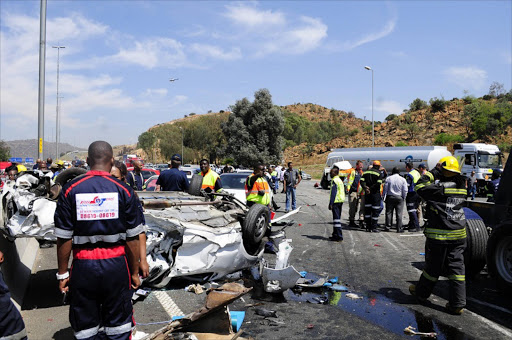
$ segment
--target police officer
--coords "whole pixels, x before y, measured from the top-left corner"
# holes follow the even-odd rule
[[[330,199],[328,208],[332,211],[333,221],[333,230],[332,235],[328,240],[339,242],[343,241],[342,229],[341,222],[341,218],[342,206],[345,199],[345,190],[343,182],[339,175],[339,169],[337,166],[333,166],[333,167],[330,171],[331,180]]]
[[[142,213],[132,188],[111,176],[110,171],[114,163],[112,147],[105,141],[96,141],[89,146],[87,162],[92,169],[86,174],[78,177],[64,185],[60,194],[54,218],[57,243],[59,290],[64,293],[70,291],[70,322],[77,339],[98,339],[101,326],[108,339],[129,339],[131,335],[133,312],[131,301],[133,290],[140,286],[139,272],[139,235],[143,230]],[[72,273],[68,273],[68,263],[71,251],[73,251]]]
[[[383,174],[380,171],[381,164],[379,160],[374,160],[371,168],[364,172],[360,181],[365,193],[365,207],[364,212],[366,228],[367,232],[373,232],[378,233],[377,227],[378,225],[378,220],[381,209],[382,198],[381,193],[381,187],[383,178]]]
[[[202,188],[205,192],[209,193],[214,192],[218,192],[222,190],[222,185],[220,177],[218,174],[210,169],[209,162],[207,159],[202,159],[200,162],[201,175],[203,178],[202,184]]]
[[[264,177],[264,165],[259,164],[254,168],[254,172],[246,179],[245,184],[245,191],[247,203],[249,207],[255,204],[260,204],[268,207],[271,201],[270,194],[270,187],[268,182]]]
[[[425,267],[417,285],[411,285],[409,289],[412,295],[415,295],[420,302],[425,302],[431,294],[440,275],[446,272],[449,280],[449,300],[446,306],[448,312],[459,315],[463,312],[466,302],[464,257],[463,253],[466,246],[466,222],[463,208],[467,193],[465,186],[465,179],[460,173],[458,161],[454,156],[447,156],[440,160],[442,172],[439,182],[422,187],[417,190],[418,194],[428,202],[430,206],[428,213],[428,222],[424,232],[426,239],[425,250],[426,254],[425,261]]]
[[[420,230],[418,215],[417,210],[419,206],[419,199],[418,195],[415,190],[416,185],[421,176],[419,172],[415,169],[413,169],[413,163],[406,163],[406,169],[408,173],[406,175],[406,179],[408,186],[408,190],[406,198],[406,205],[409,218],[409,222],[408,227],[409,232],[419,232]]]
[[[487,191],[487,201],[490,202],[494,202],[494,197],[498,190],[498,188],[500,183],[501,171],[496,169],[492,172],[491,181],[487,183],[486,187]]]
[[[8,287],[4,281],[2,272],[0,270],[0,339],[13,340],[22,340],[27,339],[25,326],[22,318],[19,312],[11,300],[11,296]],[[0,250],[0,266],[4,260],[3,254]]]

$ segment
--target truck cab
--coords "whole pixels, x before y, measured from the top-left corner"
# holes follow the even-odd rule
[[[478,191],[481,192],[484,188],[487,181],[489,181],[492,173],[494,169],[503,170],[502,157],[503,157],[502,153],[496,145],[480,143],[456,143],[454,146],[454,156],[462,162],[461,173],[465,176],[470,176],[471,172],[475,170],[477,181]]]

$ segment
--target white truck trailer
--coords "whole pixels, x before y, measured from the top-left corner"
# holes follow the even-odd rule
[[[448,151],[446,146],[414,146],[410,147],[402,147],[350,148],[334,149],[328,155],[321,184],[324,189],[328,188],[330,180],[330,168],[336,163],[347,161],[354,167],[357,160],[363,160],[365,170],[375,160],[379,160],[384,168],[390,173],[393,167],[398,167],[401,173],[406,173],[405,164],[411,162],[416,168],[420,163],[424,163],[428,169],[434,168],[438,161],[443,157],[453,155]],[[478,143],[458,143],[454,145],[454,156],[460,161],[462,174],[469,176],[472,170],[476,172],[479,186],[482,189],[485,185],[485,181],[489,179],[494,169],[503,169],[502,162],[502,154],[497,146],[488,144]]]
[[[425,163],[428,169],[433,168],[440,159],[451,154],[445,146],[416,146],[412,147],[383,147],[351,148],[335,149],[328,155],[321,183],[322,188],[327,189],[330,181],[330,169],[332,165],[341,161],[348,161],[354,168],[358,159],[364,161],[364,170],[375,160],[379,160],[384,168],[389,172],[395,167],[399,168],[401,173],[406,173],[405,164],[411,161],[415,167],[421,163]]]

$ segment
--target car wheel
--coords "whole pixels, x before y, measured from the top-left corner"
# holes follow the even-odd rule
[[[69,181],[77,177],[86,173],[88,171],[84,169],[76,167],[72,167],[65,170],[56,176],[55,183],[60,185],[63,186]]]
[[[329,187],[329,180],[328,182],[325,172],[323,176],[322,175],[321,183],[320,183],[322,188],[325,190],[327,190]]]
[[[491,276],[495,278],[497,286],[502,292],[508,295],[512,295],[512,225],[501,225],[494,228],[489,239],[487,250],[487,258],[488,270]]]
[[[242,228],[242,233],[243,243],[246,249],[249,254],[253,255],[257,252],[260,247],[262,240],[266,233],[268,227],[269,219],[269,212],[268,207],[260,204],[255,204],[250,207],[248,212],[245,218]]]
[[[201,194],[201,190],[203,178],[201,175],[195,174],[194,174],[191,179],[190,181],[188,193],[191,195],[198,196],[202,196]]]

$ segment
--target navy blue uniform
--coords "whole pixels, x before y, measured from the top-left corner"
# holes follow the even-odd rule
[[[101,326],[109,339],[129,339],[134,325],[131,298],[131,276],[125,252],[126,238],[135,237],[143,231],[143,218],[138,201],[132,189],[106,172],[98,171],[89,171],[88,173],[75,179],[64,186],[60,195],[55,214],[55,234],[59,239],[73,239],[73,262],[70,274],[70,322],[77,339],[97,339]]]
[[[171,168],[160,173],[158,178],[156,184],[161,186],[161,191],[188,191],[189,183],[185,172],[181,171],[176,168]]]
[[[144,179],[141,172],[139,175],[132,171],[131,171],[126,175],[126,180],[129,186],[135,190],[139,191],[143,191]]]
[[[24,323],[20,314],[10,299],[10,294],[8,288],[3,279],[3,275],[0,270],[0,339],[18,340],[27,339],[25,327]]]

